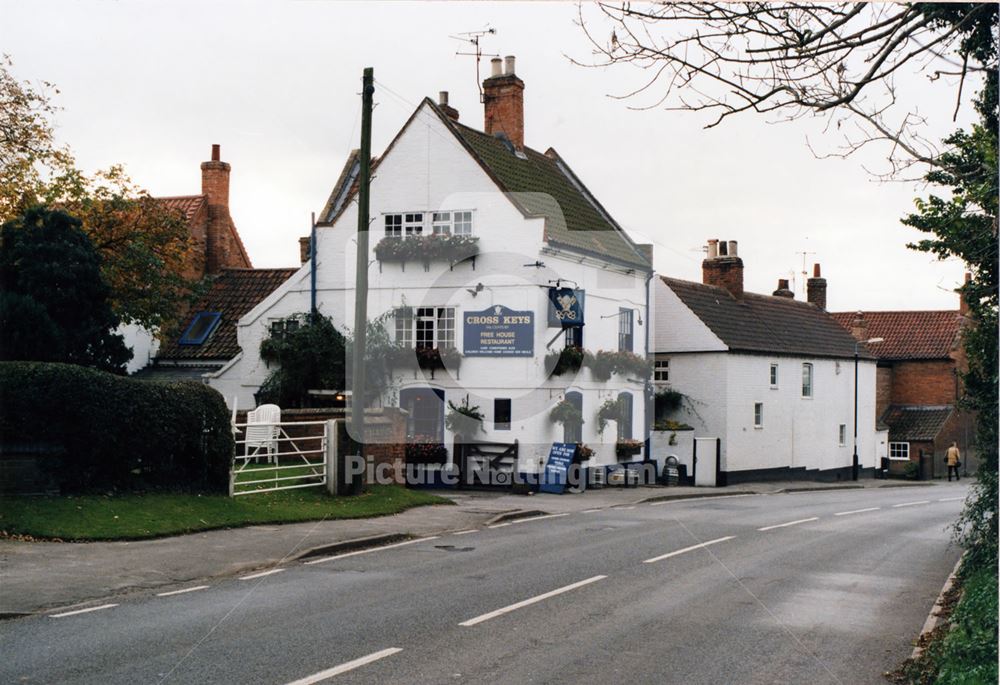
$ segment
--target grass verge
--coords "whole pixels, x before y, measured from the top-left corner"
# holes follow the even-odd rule
[[[233,498],[221,495],[165,493],[44,497],[3,496],[0,500],[0,530],[6,536],[74,541],[139,539],[258,524],[285,523],[315,520],[365,518],[395,514],[413,507],[436,504],[451,504],[449,500],[424,492],[396,486],[371,486],[365,494],[355,497],[333,497],[318,488],[259,494]]]
[[[936,628],[921,645],[923,652],[916,660],[909,659],[896,671],[885,674],[889,681],[902,685],[992,685],[998,682],[998,588],[996,568],[991,566],[963,570],[959,575],[959,586],[953,589],[954,598],[946,597],[944,615],[945,621]]]

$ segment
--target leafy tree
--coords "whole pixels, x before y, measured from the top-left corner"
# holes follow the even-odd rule
[[[111,291],[101,276],[100,257],[76,219],[62,212],[36,207],[0,227],[0,285],[3,293],[2,308],[3,325],[0,358],[5,360],[60,361],[121,373],[132,355],[121,336],[113,332],[120,323],[107,301]]]
[[[342,390],[345,386],[346,340],[328,317],[320,316],[299,315],[293,318],[304,324],[293,330],[287,330],[279,336],[270,336],[262,342],[260,349],[261,359],[277,366],[269,375],[257,393],[258,403],[273,403],[285,407],[307,407],[310,402],[308,389],[327,389]]]
[[[977,413],[976,443],[980,462],[976,489],[957,525],[973,566],[997,564],[998,510],[998,364],[998,245],[997,240],[999,183],[998,174],[997,80],[994,74],[976,101],[981,120],[970,132],[958,131],[945,141],[952,149],[940,157],[938,168],[927,174],[926,180],[949,191],[949,197],[933,195],[916,201],[917,211],[903,219],[904,223],[932,236],[909,246],[915,249],[936,254],[941,258],[958,257],[967,264],[971,277],[961,291],[968,304],[972,326],[966,329],[963,344],[969,367],[963,378],[966,392],[964,405]]]
[[[100,253],[103,276],[111,289],[110,304],[124,323],[137,323],[151,329],[173,325],[182,305],[197,295],[199,289],[184,276],[191,260],[191,238],[183,216],[168,209],[134,184],[119,165],[89,176],[78,169],[69,148],[56,146],[52,118],[57,110],[50,98],[59,91],[47,81],[36,87],[16,79],[11,73],[12,62],[6,55],[0,61],[0,222],[9,221],[37,203],[61,209],[82,220],[82,228]]]

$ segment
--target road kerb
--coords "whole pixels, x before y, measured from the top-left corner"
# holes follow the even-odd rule
[[[948,577],[923,626],[917,640],[918,646],[915,646],[910,658],[915,659],[919,657],[923,651],[919,644],[920,640],[923,636],[936,628],[940,619],[938,615],[943,606],[943,601],[945,596],[954,584],[959,569],[964,558],[964,553],[956,563],[952,571]]]

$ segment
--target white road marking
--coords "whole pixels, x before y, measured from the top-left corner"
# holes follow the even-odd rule
[[[735,536],[726,536],[728,537],[719,538],[694,545],[655,557],[646,560],[642,563],[653,563],[672,557],[719,543],[730,540],[735,538]]]
[[[756,496],[755,492],[754,493],[741,494],[707,497],[689,497],[649,503],[649,506],[659,506],[678,503],[707,503],[711,501],[724,499]]]
[[[205,589],[206,589],[210,586],[203,585],[172,591],[159,593],[155,596],[164,597],[188,593]]]
[[[620,506],[618,507],[614,507],[614,509],[619,510],[628,510],[635,509],[635,506]]]
[[[587,585],[606,578],[608,576],[602,575],[598,575],[557,589],[510,605],[465,621],[458,625],[465,627],[469,627],[513,611],[536,603],[544,600]]]
[[[964,497],[951,497],[947,498],[942,498],[937,501],[941,502],[956,501],[964,500],[966,498]]]
[[[593,508],[591,509],[583,510],[579,513],[593,513],[598,512],[603,510],[599,508]]]
[[[247,580],[254,579],[271,575],[282,572],[286,569],[282,568],[277,568],[241,577],[240,576],[239,580]]]
[[[360,550],[303,562],[306,566],[354,556],[405,546],[420,542],[438,539],[439,536],[430,536],[405,541],[398,543]]]
[[[463,535],[477,532],[477,529],[467,529],[469,530],[464,530],[452,533],[452,535]]]
[[[401,652],[402,648],[388,648],[348,662],[295,681],[287,685],[311,685],[355,669],[373,662],[395,654]]]
[[[917,505],[926,504],[930,503],[930,500],[920,500],[922,501],[917,501],[904,503],[893,505],[892,504],[893,508],[897,508]]]
[[[835,513],[834,516],[842,516],[873,511],[880,510],[882,507],[870,507],[861,509],[842,512]]]
[[[812,517],[810,518],[802,519],[780,524],[758,528],[757,531],[764,531],[796,525],[803,523],[814,521],[818,520],[818,517]]]
[[[567,516],[569,513],[560,513],[558,514],[550,514],[514,520],[489,526],[490,529],[506,527],[512,525],[529,522],[560,517]]]
[[[71,611],[63,612],[56,614],[51,614],[50,617],[54,618],[58,618],[71,616],[86,613],[107,609],[119,606],[120,605],[112,603],[103,605],[81,609]]]

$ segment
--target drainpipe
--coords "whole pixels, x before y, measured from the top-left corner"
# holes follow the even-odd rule
[[[310,255],[311,275],[310,273],[311,318],[315,320],[317,313],[317,303],[316,272],[317,268],[316,229],[315,214],[313,211],[312,216],[312,222],[310,240]]]
[[[650,432],[651,428],[650,415],[650,408],[652,405],[652,385],[651,381],[648,377],[644,383],[644,456],[647,461],[650,459]],[[650,332],[652,321],[649,310],[650,298],[650,283],[654,276],[654,272],[650,271],[647,276],[645,282],[645,306],[647,315],[644,334],[645,342],[645,354],[647,361],[649,360]]]

